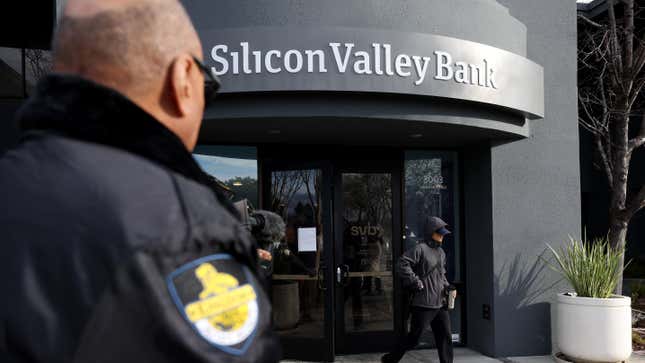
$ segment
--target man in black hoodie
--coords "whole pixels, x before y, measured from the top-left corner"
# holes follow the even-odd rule
[[[176,0],[69,0],[54,38],[54,74],[43,79],[17,116],[23,133],[20,144],[0,159],[0,290],[0,362],[276,362],[280,356],[277,341],[270,328],[271,306],[259,280],[256,245],[231,211],[232,207],[190,155],[197,141],[205,102],[205,80],[214,79],[201,60],[202,51],[198,36],[181,4]]]
[[[426,219],[424,227],[424,235],[426,239],[404,253],[399,260],[399,273],[404,286],[413,291],[411,302],[411,329],[407,336],[401,340],[395,349],[381,358],[383,363],[394,363],[399,361],[407,351],[417,345],[423,332],[429,325],[432,329],[441,363],[453,363],[453,358],[450,319],[446,305],[446,298],[445,291],[449,284],[446,278],[446,255],[441,247],[444,237],[451,232],[446,228],[448,224],[441,219],[433,216]]]

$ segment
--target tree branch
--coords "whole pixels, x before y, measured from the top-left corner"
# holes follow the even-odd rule
[[[635,58],[633,75],[635,76],[634,78],[639,74],[645,65],[645,44],[639,40],[639,45],[635,52]]]
[[[641,121],[640,130],[637,136],[629,141],[628,149],[628,153],[632,154],[634,150],[641,146],[645,145],[645,112],[641,117]]]
[[[615,79],[616,85],[622,88],[621,79],[622,81],[623,67],[622,52],[620,48],[619,40],[617,32],[617,23],[616,19],[614,5],[615,7],[615,0],[608,0],[608,9],[609,25],[611,34],[610,41],[610,47],[612,50],[613,56],[609,63],[611,65],[610,70],[613,74]],[[625,91],[623,88],[623,95]]]
[[[606,69],[606,63],[602,69],[598,77],[601,97],[602,111],[603,118],[601,123],[604,129],[608,136],[608,142],[611,146],[611,136],[609,130],[609,123],[611,114],[610,113],[609,107],[606,96],[606,90],[604,80],[604,76]]]
[[[632,74],[633,57],[634,29],[634,0],[623,0],[624,4],[623,9],[623,15],[624,27],[623,32],[624,36],[625,48],[624,46],[625,56],[624,60],[625,62],[625,67],[627,70],[626,74],[626,78],[633,79]]]
[[[598,74],[597,79],[598,80],[597,89],[595,89],[591,92],[585,92],[581,89],[578,96],[580,105],[588,120],[580,117],[579,120],[580,124],[586,129],[592,133],[603,137],[607,139],[609,145],[611,138],[609,130],[609,121],[611,115],[606,95],[606,91],[604,81],[605,73],[608,65],[604,62],[602,69]],[[594,113],[591,108],[593,105],[602,107],[601,119],[594,116]],[[581,96],[584,92],[585,97]],[[599,93],[600,97],[597,96]]]
[[[613,181],[613,175],[612,170],[613,172],[612,164],[610,160],[607,155],[607,153],[604,148],[602,142],[602,138],[596,134],[594,138],[596,145],[598,151],[599,151],[604,168],[605,173],[607,177],[608,184],[610,189],[612,189],[614,184]],[[609,144],[607,148],[612,148]]]
[[[638,99],[641,91],[645,85],[645,77],[642,78],[637,80],[636,81],[636,85],[632,89],[628,104],[630,109],[631,111],[631,109],[634,104]]]
[[[601,24],[593,21],[587,17],[579,13],[578,15],[578,19],[579,18],[588,23],[588,24],[597,28],[601,28],[605,27]]]
[[[581,117],[579,119],[580,124],[593,134],[604,134],[603,129],[598,126],[600,123],[592,114],[587,103],[590,101],[587,99],[583,99],[579,92],[578,96],[580,105],[586,116],[588,121]]]
[[[630,218],[641,209],[645,208],[645,185],[643,185],[637,194],[633,197],[631,201],[626,208],[625,212],[627,213],[628,218]]]

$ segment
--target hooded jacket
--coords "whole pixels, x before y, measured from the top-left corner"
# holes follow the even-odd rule
[[[446,278],[446,256],[440,244],[432,240],[430,236],[437,230],[448,225],[444,221],[437,217],[428,217],[424,225],[424,231],[425,237],[431,242],[420,242],[414,247],[405,252],[399,259],[398,267],[400,276],[404,285],[413,291],[411,306],[430,308],[441,308],[444,304],[444,288],[450,285]],[[423,290],[416,290],[419,282],[423,284]]]
[[[233,209],[208,176],[200,168],[178,138],[151,116],[118,92],[75,76],[51,75],[41,81],[34,95],[19,112],[18,120],[23,131],[21,143],[0,158],[0,220],[1,246],[0,362],[276,362],[280,354],[277,340],[270,327],[271,307],[259,281],[255,243],[233,214]]]

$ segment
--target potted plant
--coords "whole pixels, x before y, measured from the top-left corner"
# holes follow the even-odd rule
[[[592,241],[579,240],[569,237],[569,243],[557,250],[548,245],[556,262],[546,261],[549,266],[564,277],[573,288],[575,292],[559,293],[557,299],[555,335],[557,346],[562,353],[555,356],[558,362],[624,362],[630,357],[632,350],[631,317],[631,298],[613,294],[621,272],[620,260],[625,249],[614,249],[610,247],[607,239],[603,238]]]

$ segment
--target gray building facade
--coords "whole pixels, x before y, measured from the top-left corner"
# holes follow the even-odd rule
[[[437,196],[447,198],[446,190],[452,192],[453,207],[422,209],[441,212],[458,231],[447,254],[454,266],[448,277],[459,282],[462,304],[456,312],[454,341],[494,357],[551,353],[550,305],[559,281],[539,260],[546,243],[557,244],[580,231],[580,188],[576,84],[576,3],[560,1],[454,1],[333,1],[313,3],[219,1],[216,6],[207,2],[184,1],[201,37],[206,61],[222,77],[223,95],[205,117],[201,143],[207,145],[246,145],[257,149],[261,195],[257,204],[270,210],[279,172],[330,165],[329,179],[331,200],[318,207],[332,216],[310,224],[334,235],[324,247],[333,251],[310,265],[319,268],[318,281],[336,278],[337,267],[343,267],[351,240],[344,233],[349,223],[346,185],[350,174],[374,175],[392,166],[392,223],[390,259],[395,262],[401,251],[410,246],[410,230],[415,228],[411,210],[414,200],[409,168],[420,168],[418,155],[427,152],[430,165],[440,153],[451,154],[454,176]],[[287,356],[326,359],[334,355],[358,350],[345,343],[363,350],[384,351],[389,341],[373,329],[357,330],[357,312],[363,321],[376,317],[367,298],[362,298],[362,308],[351,289],[365,289],[366,280],[377,277],[355,273],[349,262],[349,279],[324,290],[329,296],[325,338],[318,341],[331,355],[321,355],[308,347],[305,335],[281,330]],[[441,79],[442,52],[449,53],[453,62],[485,63],[495,71],[494,88],[488,83],[445,81]],[[394,58],[401,54],[410,55],[410,67],[397,74],[396,59],[392,60],[392,76],[387,77],[384,54],[379,75],[374,61],[387,43]],[[430,69],[420,87],[410,86],[421,77],[415,71],[415,54],[420,65],[428,55]],[[394,275],[391,309],[402,308],[394,269],[379,269]],[[300,316],[306,316],[306,282],[299,281]],[[406,317],[393,311],[393,331],[400,333]],[[337,65],[347,54],[347,44],[353,44],[345,73]],[[352,53],[362,51],[371,56],[369,65],[352,63],[367,57]],[[326,57],[325,72],[321,72],[317,49]],[[448,159],[440,157],[444,182]],[[290,212],[281,210],[289,225]],[[289,303],[279,300],[277,310]],[[509,69],[519,72],[510,77]]]

